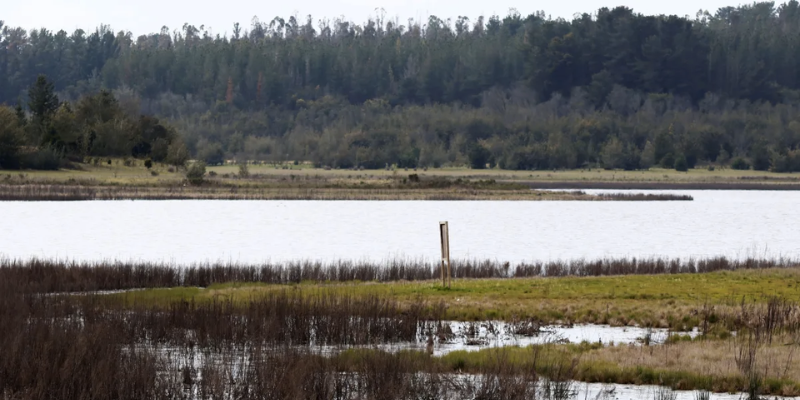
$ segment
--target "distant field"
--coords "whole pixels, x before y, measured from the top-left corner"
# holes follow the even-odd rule
[[[692,169],[687,172],[680,172],[670,169],[652,169],[644,171],[631,171],[594,169],[590,170],[541,171],[514,171],[494,169],[478,170],[466,168],[431,168],[426,170],[420,169],[374,170],[320,169],[306,163],[295,164],[288,163],[279,165],[269,164],[248,164],[249,173],[254,175],[301,176],[314,176],[344,178],[366,177],[385,178],[396,176],[405,176],[415,173],[425,176],[441,176],[445,177],[529,181],[557,182],[562,181],[584,181],[667,182],[742,182],[796,183],[800,186],[800,173],[775,173],[763,171],[720,169],[710,171],[705,168]],[[28,178],[65,181],[71,179],[91,179],[116,183],[169,181],[184,178],[181,173],[169,172],[169,166],[156,164],[152,169],[157,172],[159,176],[152,176],[150,171],[143,167],[143,160],[134,160],[135,166],[125,166],[122,159],[112,159],[112,164],[100,163],[98,165],[78,164],[79,169],[54,171],[20,171],[0,170],[0,179],[7,175],[17,179],[21,173]],[[236,175],[239,169],[237,165],[208,166],[207,171],[222,175]]]
[[[309,164],[294,165],[290,163],[282,165],[250,164],[248,176],[240,176],[238,165],[208,166],[202,185],[189,185],[183,171],[170,166],[157,164],[150,169],[145,168],[142,160],[111,159],[111,163],[79,164],[75,168],[56,171],[0,171],[0,200],[44,200],[197,199],[333,200],[692,200],[687,198],[613,196],[601,198],[578,193],[555,193],[548,191],[530,191],[538,185],[543,189],[557,188],[580,189],[617,182],[657,182],[664,177],[674,176],[673,182],[690,178],[667,171],[621,172],[607,171],[587,171],[536,172],[458,169],[400,170],[336,170],[312,168]],[[741,182],[741,176],[722,171],[717,179],[708,171],[697,171],[698,178],[686,182]],[[778,176],[746,181],[772,183]],[[579,183],[583,186],[569,187],[569,182]]]

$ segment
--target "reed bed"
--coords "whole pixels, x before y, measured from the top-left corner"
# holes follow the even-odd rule
[[[439,264],[422,260],[397,259],[380,262],[343,260],[328,262],[306,260],[254,265],[231,263],[212,263],[185,265],[150,262],[99,261],[93,262],[38,259],[21,260],[5,258],[0,260],[0,280],[14,280],[20,283],[14,290],[27,290],[44,293],[100,291],[178,287],[207,287],[214,284],[241,282],[276,284],[288,284],[306,282],[363,282],[424,281],[440,279]],[[616,258],[593,260],[553,261],[515,264],[490,260],[452,260],[453,277],[459,279],[498,279],[544,277],[587,277],[633,275],[690,274],[742,270],[759,270],[781,268],[797,268],[800,262],[792,259],[763,259],[753,258],[735,259],[717,257],[706,259],[628,258]]]
[[[365,188],[353,187],[275,187],[208,185],[204,186],[174,185],[140,186],[106,185],[32,184],[0,184],[0,201],[77,201],[100,200],[277,200],[376,201],[402,200],[437,201],[475,201],[480,200],[535,201],[553,200],[568,201],[642,201],[693,200],[689,196],[630,194],[618,194],[590,195],[580,192],[538,191],[526,189],[502,189],[475,187],[427,187],[423,188],[389,187]]]
[[[658,193],[659,194],[645,193],[604,193],[596,195],[604,200],[627,201],[694,201],[693,197],[689,195],[682,195]]]
[[[536,396],[538,376],[532,368],[497,361],[473,370],[480,375],[458,377],[441,363],[423,353],[402,352],[395,354],[369,350],[351,351],[328,357],[311,352],[309,346],[335,345],[346,346],[408,340],[415,335],[420,318],[436,318],[421,305],[401,308],[387,300],[379,298],[359,298],[323,293],[308,298],[285,291],[243,304],[222,300],[204,304],[183,303],[160,309],[124,304],[106,296],[37,296],[17,290],[22,282],[10,279],[0,281],[0,391],[4,399],[228,399],[375,399],[458,398],[515,399],[546,398]]]

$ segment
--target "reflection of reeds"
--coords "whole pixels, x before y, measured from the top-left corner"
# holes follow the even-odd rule
[[[256,265],[213,263],[184,266],[146,262],[77,262],[35,259],[27,260],[0,259],[0,279],[15,278],[39,292],[64,292],[166,287],[206,287],[213,284],[233,282],[258,282],[274,284],[300,283],[304,281],[323,282],[374,281],[420,281],[437,279],[439,272],[437,263],[418,260],[398,259],[380,262],[343,260],[331,262],[297,261]],[[523,263],[513,266],[505,262],[486,260],[453,260],[453,277],[458,278],[508,278],[677,274],[704,273],[745,269],[793,268],[798,265],[797,261],[782,259],[730,259],[719,257],[702,260],[686,260],[653,258],[643,259],[631,258]]]

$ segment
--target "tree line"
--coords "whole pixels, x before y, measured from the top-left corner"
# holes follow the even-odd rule
[[[321,21],[291,17],[262,22],[255,17],[247,28],[235,24],[230,35],[218,35],[186,23],[181,29],[138,36],[102,26],[90,34],[26,30],[2,25],[0,38],[0,102],[20,105],[41,73],[51,80],[58,95],[75,103],[105,93],[130,109],[125,115],[151,115],[175,126],[174,134],[192,155],[213,164],[229,159],[280,161],[305,160],[340,168],[357,167],[466,165],[512,169],[579,168],[589,166],[636,169],[659,165],[683,169],[706,163],[782,171],[800,170],[800,119],[797,112],[800,94],[800,4],[793,0],[777,7],[772,1],[724,8],[690,17],[640,15],[627,7],[606,8],[568,20],[548,18],[542,13],[443,20],[434,16],[423,22],[388,20],[381,15],[360,25],[345,20]],[[128,141],[130,155],[140,156],[153,150]],[[33,109],[23,110],[29,120],[38,118]],[[120,153],[122,145],[107,151]]]

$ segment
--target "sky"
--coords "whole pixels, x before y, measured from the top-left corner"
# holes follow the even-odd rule
[[[142,0],[122,2],[118,0],[28,0],[24,1],[6,1],[0,8],[0,20],[4,20],[7,26],[22,27],[27,29],[43,27],[55,31],[63,29],[70,33],[79,28],[89,31],[102,24],[110,25],[115,31],[124,30],[139,35],[160,31],[163,25],[173,30],[180,29],[186,22],[199,27],[203,25],[215,34],[231,34],[233,23],[238,22],[244,27],[249,27],[254,15],[262,21],[269,21],[276,16],[286,18],[297,14],[303,22],[310,13],[315,21],[325,18],[330,20],[343,16],[350,21],[362,23],[383,8],[386,19],[398,20],[405,25],[409,18],[425,21],[431,14],[443,19],[467,16],[473,20],[479,16],[506,15],[512,7],[525,16],[540,10],[555,18],[560,17],[571,19],[576,13],[593,12],[602,7],[626,6],[642,14],[673,14],[694,17],[699,10],[715,11],[721,7],[738,5],[742,0],[680,0],[664,1],[642,0],[586,0],[536,1],[493,0],[487,1],[463,0],[292,0],[273,1],[239,0]]]

